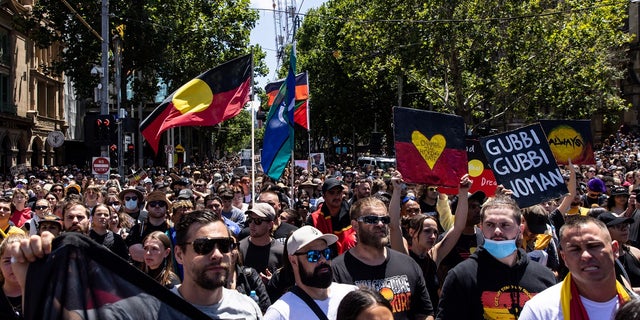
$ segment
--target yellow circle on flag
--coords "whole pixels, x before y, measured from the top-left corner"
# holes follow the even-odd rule
[[[181,87],[176,91],[172,100],[173,105],[177,110],[183,114],[190,112],[196,113],[207,109],[213,100],[213,94],[209,85],[201,79],[193,79]]]
[[[470,176],[473,177],[477,177],[481,175],[482,174],[484,170],[484,166],[482,162],[482,161],[475,159],[468,161],[468,171]]]
[[[584,152],[585,142],[581,134],[571,127],[566,125],[562,125],[553,129],[548,136],[548,141],[553,154],[558,161],[567,161],[567,159],[577,159]]]

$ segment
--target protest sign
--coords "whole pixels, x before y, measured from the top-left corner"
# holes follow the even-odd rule
[[[480,142],[483,151],[498,183],[513,191],[513,197],[521,208],[528,207],[549,199],[560,197],[568,192],[562,175],[555,161],[540,124],[535,124],[512,131],[487,137],[480,138]]]
[[[463,119],[458,116],[408,108],[394,107],[394,128],[397,168],[402,174],[405,181],[412,183],[417,183],[448,187],[457,187],[460,179],[467,171],[467,157],[464,140],[465,132]]]
[[[591,165],[596,164],[593,149],[593,144],[590,125],[590,120],[539,120],[540,124],[546,134],[547,140],[555,159],[558,164],[568,164],[569,158],[573,164],[580,164]]]

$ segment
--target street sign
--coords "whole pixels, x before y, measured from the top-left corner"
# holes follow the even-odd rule
[[[92,174],[95,175],[104,175],[109,173],[110,169],[110,158],[108,157],[93,157],[92,160]]]
[[[174,149],[172,145],[167,144],[166,146],[165,144],[165,153],[169,154],[174,152]]]

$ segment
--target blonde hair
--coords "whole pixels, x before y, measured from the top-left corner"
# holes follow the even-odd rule
[[[23,239],[27,239],[27,236],[23,234],[11,234],[0,243],[0,256],[4,255],[5,252],[10,244],[17,242],[18,242]],[[0,271],[0,283],[4,283],[4,277]]]

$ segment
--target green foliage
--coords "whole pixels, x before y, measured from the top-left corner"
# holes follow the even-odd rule
[[[133,83],[134,99],[129,103],[148,102],[156,95],[158,78],[168,83],[170,92],[204,71],[225,61],[250,52],[249,39],[250,32],[258,18],[258,12],[249,8],[250,0],[156,0],[138,1],[110,0],[110,28],[115,36],[117,26],[124,25],[122,84],[136,77]],[[32,14],[16,21],[40,46],[45,47],[55,41],[63,41],[65,48],[56,65],[58,73],[64,71],[74,82],[77,95],[81,98],[93,97],[93,89],[100,80],[90,75],[90,70],[94,64],[100,65],[101,42],[58,0],[37,1]],[[67,0],[74,9],[100,34],[100,1]],[[256,63],[255,74],[266,75],[267,71],[263,61],[265,54],[258,45],[253,48]]]
[[[621,97],[618,82],[624,77],[628,62],[625,51],[629,38],[621,29],[627,16],[627,3],[613,0],[597,1],[563,1],[541,0],[513,1],[495,0],[471,1],[449,0],[332,0],[315,10],[308,11],[298,35],[298,70],[309,70],[311,94],[311,124],[314,136],[337,137],[359,143],[366,142],[375,125],[392,141],[391,108],[398,103],[398,78],[402,78],[402,106],[462,115],[470,128],[486,126],[504,126],[512,122],[527,122],[542,118],[571,119],[589,118],[594,114],[603,114],[608,121],[628,106]]]

